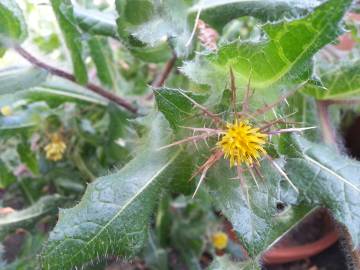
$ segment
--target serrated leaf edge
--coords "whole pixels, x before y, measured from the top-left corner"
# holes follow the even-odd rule
[[[109,220],[99,231],[96,235],[95,235],[88,241],[86,243],[81,249],[81,250],[76,253],[71,257],[68,260],[70,261],[75,257],[80,254],[83,250],[85,248],[98,238],[101,234],[102,232],[106,230],[115,219],[119,217],[122,212],[143,192],[146,188],[152,184],[154,179],[162,173],[168,166],[172,164],[174,160],[178,157],[182,150],[180,148],[164,166],[159,169],[149,180],[148,182],[123,205],[114,216],[114,217]],[[44,255],[43,256],[43,257],[47,257],[59,248],[66,241],[62,241],[59,245],[55,246],[48,254]],[[63,210],[65,211],[61,214],[64,214],[66,210]]]

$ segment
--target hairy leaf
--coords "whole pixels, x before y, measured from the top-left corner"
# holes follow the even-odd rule
[[[141,41],[153,47],[163,40],[169,39],[170,42],[174,48],[175,52],[180,56],[185,56],[189,54],[191,47],[187,46],[187,43],[190,37],[192,26],[187,24],[187,4],[182,0],[170,0],[160,3],[156,3],[156,1],[147,1],[149,6],[151,8],[152,12],[147,11],[148,20],[134,21],[136,25],[130,28],[131,34]]]
[[[27,31],[25,21],[21,10],[18,6],[15,0],[1,0],[0,3],[0,58],[4,54],[5,50],[3,47],[3,38],[19,41],[23,41],[27,35]],[[6,39],[5,41],[5,48],[6,46]]]
[[[278,18],[297,18],[306,15],[310,10],[318,5],[320,1],[314,0],[307,1],[287,0],[257,0],[253,1],[241,0],[208,0],[206,1],[200,2],[190,8],[188,12],[191,13],[195,13],[201,10],[201,19],[219,31],[229,22],[234,19],[244,16],[253,16],[265,22],[268,21],[275,21],[280,19]]]
[[[351,159],[343,155],[338,154],[328,147],[310,142],[300,137],[296,136],[294,141],[297,151],[298,157],[288,158],[286,162],[285,169],[287,173],[297,187],[302,191],[303,199],[307,204],[324,206],[330,209],[337,220],[346,225],[352,237],[355,246],[358,246],[360,238],[360,162]]]
[[[360,95],[360,77],[359,73],[360,69],[360,61],[354,61],[349,63],[343,64],[335,68],[323,67],[320,72],[320,78],[322,83],[321,87],[310,83],[302,90],[305,93],[314,97],[317,99],[344,99],[349,98]]]
[[[276,92],[270,90],[280,86],[307,80],[312,74],[312,67],[311,60],[313,55],[324,46],[335,39],[340,32],[339,24],[344,14],[352,2],[351,0],[328,0],[305,17],[297,20],[286,20],[275,23],[267,23],[261,28],[267,36],[257,41],[250,40],[231,43],[220,48],[218,52],[200,58],[196,61],[187,63],[183,69],[186,74],[197,83],[210,84],[215,91],[223,90],[228,80],[230,66],[234,71],[237,81],[237,86],[242,89],[250,82],[251,87],[256,89],[255,96],[262,101],[268,102],[270,98],[274,99],[278,96]]]
[[[166,185],[171,176],[170,169],[178,155],[180,151],[158,151],[159,147],[165,142],[168,135],[163,117],[159,114],[153,121],[146,145],[143,150],[138,152],[137,156],[118,172],[101,178],[89,185],[80,203],[72,209],[61,210],[58,223],[50,235],[49,242],[42,255],[43,269],[71,269],[87,262],[98,256],[114,255],[131,256],[135,255],[143,246],[146,238],[149,219],[156,203],[158,194],[162,187]]]
[[[154,92],[158,108],[164,115],[170,124],[172,128],[176,129],[183,123],[184,119],[193,115],[192,109],[194,105],[189,98],[190,98],[199,103],[205,100],[205,96],[194,94],[190,92],[186,92],[179,89],[161,88],[159,89],[154,89]]]
[[[189,55],[192,49],[191,42],[191,35],[194,27],[196,15],[200,9],[201,13],[201,19],[208,23],[220,31],[225,24],[236,18],[244,16],[253,16],[258,17],[264,20],[273,20],[281,18],[284,16],[291,17],[303,15],[318,3],[317,1],[308,1],[305,3],[290,1],[268,1],[264,0],[256,1],[232,0],[220,1],[216,0],[204,1],[200,1],[196,4],[192,5],[191,1],[179,0],[171,0],[160,2],[152,0],[134,0],[130,1],[122,0],[117,1],[123,5],[118,4],[118,10],[123,10],[128,22],[127,24],[118,24],[123,30],[124,28],[140,41],[151,46],[155,46],[167,39],[179,57],[185,57]],[[138,17],[139,12],[145,16]]]
[[[299,91],[287,99],[287,104],[282,107],[282,110],[285,115],[296,113],[292,117],[295,121],[299,123],[299,127],[313,127],[318,125],[318,118],[315,101],[312,97],[306,95]],[[320,141],[321,135],[319,129],[312,129],[304,133],[303,136],[314,141]]]
[[[31,206],[25,209],[16,211],[5,215],[0,216],[0,239],[10,232],[14,231],[18,228],[23,228],[31,226],[41,218],[46,215],[51,213],[57,210],[57,208],[60,204],[64,202],[64,198],[59,195],[55,194],[56,195],[52,195],[44,196]]]
[[[77,81],[82,84],[86,83],[88,79],[86,67],[85,63],[83,59],[83,50],[82,46],[81,35],[77,28],[73,12],[73,8],[70,0],[51,0],[51,4],[58,21],[61,30],[64,36],[65,41],[66,45],[70,52],[73,66],[74,73]]]
[[[118,38],[117,34],[116,23],[116,17],[111,13],[105,12],[101,12],[97,10],[85,9],[75,4],[74,9],[74,16],[79,26],[83,31],[96,35],[108,36]]]
[[[154,8],[151,0],[116,0],[116,7],[119,17],[116,22],[117,24],[117,28],[120,39],[135,56],[145,61],[150,62],[164,62],[171,58],[171,52],[165,41],[163,40],[155,45],[157,46],[148,46],[134,36],[132,35],[135,28],[150,19],[154,11]],[[141,12],[142,16],[138,16]]]
[[[254,262],[259,259],[260,254],[272,245],[290,229],[298,223],[312,208],[305,205],[295,205],[297,201],[297,193],[290,187],[288,182],[266,161],[261,162],[261,172],[264,177],[262,180],[257,175],[258,188],[255,181],[248,172],[242,175],[246,182],[246,186],[240,184],[241,180],[234,180],[235,175],[225,162],[215,167],[209,173],[209,180],[207,180],[209,194],[214,200],[216,206],[226,217],[232,224],[234,229],[240,238],[243,245]],[[277,207],[278,203],[285,205],[284,211],[279,211]]]

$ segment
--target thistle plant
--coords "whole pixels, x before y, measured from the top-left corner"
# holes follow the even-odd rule
[[[212,137],[216,137],[218,141],[212,151],[213,152],[207,160],[196,170],[191,179],[200,173],[200,178],[193,196],[195,196],[209,169],[216,164],[216,162],[222,158],[229,160],[229,168],[236,167],[237,177],[241,182],[244,189],[248,189],[242,173],[249,173],[258,188],[258,182],[257,178],[264,180],[261,171],[259,160],[266,158],[271,164],[289,183],[296,192],[300,192],[281,168],[266,151],[265,147],[271,143],[271,137],[275,135],[280,135],[284,133],[289,133],[300,132],[317,127],[304,127],[276,128],[279,124],[283,125],[296,124],[286,118],[290,116],[279,117],[258,123],[257,119],[277,107],[282,101],[286,102],[286,98],[290,96],[289,94],[281,98],[273,104],[258,108],[256,111],[252,111],[249,105],[250,98],[253,92],[249,83],[241,105],[241,111],[236,110],[238,106],[236,95],[237,91],[235,83],[235,78],[232,69],[230,69],[231,94],[231,100],[232,108],[231,119],[223,119],[198,103],[183,93],[184,96],[196,107],[202,110],[205,116],[207,116],[215,126],[214,128],[208,127],[182,127],[192,131],[197,134],[165,146],[161,147],[160,150],[186,143],[195,143],[200,140],[206,140]],[[294,94],[294,91],[289,92]]]
[[[121,268],[158,270],[173,269],[266,269],[269,251],[290,231],[320,208],[326,208],[334,221],[343,224],[348,238],[342,245],[350,254],[360,243],[360,156],[356,149],[357,129],[353,127],[359,112],[360,67],[357,14],[359,4],[351,0],[298,1],[293,0],[253,1],[231,0],[119,0],[113,1],[51,0],[46,3],[22,0],[0,0],[0,269],[46,269],[56,270]],[[339,269],[354,269],[355,258],[338,253],[345,258],[332,262]],[[22,250],[10,258],[9,245],[20,238],[24,240],[15,250]],[[332,241],[339,239],[339,231],[330,234]],[[325,266],[310,259],[314,266],[322,270]]]

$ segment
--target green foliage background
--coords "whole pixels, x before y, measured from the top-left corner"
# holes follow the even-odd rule
[[[338,36],[346,31],[344,17],[348,11],[358,8],[349,0],[306,1],[180,0],[116,0],[114,5],[83,0],[77,2],[52,0],[43,7],[26,1],[0,0],[0,107],[10,106],[11,114],[0,116],[0,188],[6,190],[0,201],[0,206],[19,205],[24,209],[0,216],[0,235],[2,241],[18,228],[26,229],[25,242],[16,260],[9,262],[0,260],[1,269],[104,269],[108,258],[139,259],[150,269],[204,269],[200,258],[206,251],[214,258],[207,269],[260,269],[261,255],[289,230],[320,206],[328,208],[336,220],[345,225],[352,239],[353,247],[358,247],[360,236],[360,162],[348,156],[335,134],[346,112],[358,113],[357,98],[359,91],[358,44],[348,53],[328,59],[325,54],[336,51],[334,44]],[[258,187],[248,172],[243,174],[248,187],[247,193],[226,160],[222,160],[210,169],[198,195],[191,200],[198,179],[188,181],[199,166],[206,161],[214,142],[209,140],[210,146],[201,142],[195,147],[190,144],[159,150],[163,146],[192,135],[185,127],[201,127],[213,125],[200,108],[206,108],[227,121],[231,121],[230,84],[230,68],[234,73],[239,110],[248,87],[255,89],[249,104],[250,112],[260,112],[269,104],[279,101],[273,108],[257,117],[260,122],[278,117],[297,122],[303,127],[315,126],[319,129],[294,135],[284,134],[272,139],[268,152],[287,177],[265,159],[259,164],[264,178]],[[211,244],[211,234],[222,229],[225,219],[231,223],[241,244],[231,240],[225,256],[219,258]],[[54,132],[61,133],[68,148],[61,162],[53,162],[46,159],[43,147],[49,142],[49,135]],[[43,8],[50,19],[39,17],[38,21],[48,25],[46,34],[30,23],[33,15]],[[8,58],[20,59],[22,47],[36,57],[19,66]],[[325,104],[331,118],[325,116],[314,108]],[[206,29],[193,32],[199,18],[206,24]],[[346,20],[356,41],[356,23]],[[125,100],[137,113],[130,112],[118,99]],[[218,47],[212,51],[204,42],[204,37]],[[218,32],[215,41],[205,34]],[[277,128],[292,128],[292,124],[280,124]],[[284,211],[278,211],[278,202],[286,206]],[[290,186],[287,178],[298,188],[298,193]],[[180,259],[175,263],[170,260],[171,255]],[[39,229],[39,224],[46,224],[47,229]],[[246,249],[248,256],[241,252],[241,246]],[[157,82],[165,78],[165,84]]]

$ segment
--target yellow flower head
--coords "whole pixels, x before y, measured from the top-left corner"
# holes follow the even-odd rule
[[[211,111],[188,96],[184,93],[180,92],[187,99],[210,120],[216,127],[183,127],[193,131],[193,135],[186,138],[161,147],[163,149],[191,142],[195,144],[199,141],[203,140],[207,143],[207,139],[217,137],[216,147],[211,150],[211,154],[208,158],[193,174],[191,180],[198,175],[200,175],[193,197],[196,195],[210,168],[216,164],[222,158],[229,159],[229,163],[230,167],[236,166],[236,170],[237,176],[233,179],[239,179],[243,188],[247,188],[247,180],[242,176],[249,173],[257,187],[259,187],[256,177],[262,178],[260,160],[265,157],[281,175],[286,179],[296,192],[299,191],[279,165],[272,160],[271,156],[267,154],[265,147],[269,142],[272,135],[279,135],[285,133],[301,132],[315,127],[307,127],[303,128],[297,127],[287,127],[288,124],[297,124],[289,122],[283,117],[277,117],[271,120],[257,122],[257,117],[267,113],[287,98],[289,94],[282,96],[275,103],[267,105],[254,111],[249,106],[249,99],[253,93],[252,89],[248,86],[246,93],[245,93],[241,112],[237,112],[235,78],[231,68],[230,70],[231,98],[234,118],[233,122],[228,122],[217,114]],[[286,128],[277,128],[278,124],[286,125]],[[254,127],[250,122],[248,119],[254,120]]]
[[[65,143],[59,134],[55,133],[50,136],[51,141],[50,143],[46,145],[44,149],[46,153],[46,158],[50,160],[55,161],[61,160],[66,149],[66,145]]]
[[[257,161],[261,154],[266,154],[266,150],[262,147],[266,144],[267,135],[260,132],[258,128],[254,128],[246,121],[235,121],[234,124],[227,123],[227,128],[224,134],[221,139],[217,144],[224,154],[224,157],[230,159],[230,166],[237,165],[244,163],[250,165]]]
[[[2,115],[4,116],[8,116],[12,115],[12,110],[10,106],[5,106],[0,109]]]
[[[228,235],[223,232],[217,232],[212,235],[212,243],[214,247],[218,250],[222,250],[226,248],[228,244]]]

